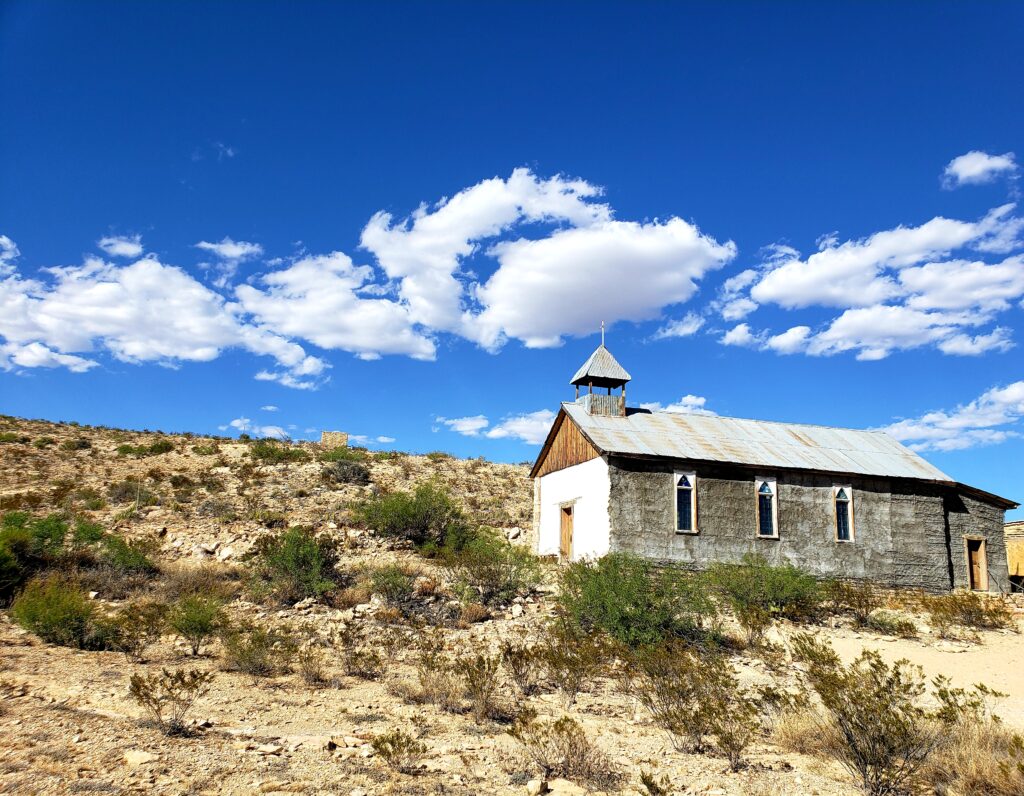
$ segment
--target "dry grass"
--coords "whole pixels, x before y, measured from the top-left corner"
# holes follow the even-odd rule
[[[921,777],[937,790],[945,788],[954,793],[971,794],[985,794],[989,796],[1024,796],[1024,744],[1021,737],[999,722],[987,719],[978,721],[966,721],[956,725],[948,731],[941,746],[932,757]]]

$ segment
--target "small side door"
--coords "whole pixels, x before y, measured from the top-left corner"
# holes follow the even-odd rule
[[[988,590],[985,543],[984,539],[966,539],[968,575],[970,588],[974,590]]]
[[[560,515],[560,557],[562,561],[570,561],[572,557],[573,519],[573,506],[561,506]]]

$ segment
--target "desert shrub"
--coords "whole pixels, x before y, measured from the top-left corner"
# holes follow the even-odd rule
[[[0,432],[0,444],[23,443],[27,443],[30,439],[14,432]]]
[[[192,451],[200,456],[206,456],[217,455],[220,451],[219,446],[215,443],[210,444],[197,444],[192,446]]]
[[[493,717],[496,713],[495,698],[498,692],[501,657],[481,654],[459,658],[454,665],[455,672],[463,679],[466,694],[470,701],[472,714],[475,720],[479,723]]]
[[[347,460],[338,460],[329,464],[322,469],[321,474],[323,480],[331,483],[364,486],[371,483],[371,474],[367,467],[357,461]]]
[[[319,686],[328,682],[326,666],[326,656],[322,644],[318,639],[311,636],[298,647],[295,656],[295,667],[300,677],[308,686]]]
[[[1013,615],[1007,603],[1000,599],[981,595],[975,592],[959,590],[944,594],[922,596],[921,605],[928,615],[930,623],[937,633],[943,637],[955,635],[955,627],[973,630],[1001,629],[1014,626]]]
[[[38,449],[45,449],[56,444],[56,440],[52,437],[47,436],[43,436],[33,440],[32,446]]]
[[[55,514],[39,518],[25,512],[15,511],[6,513],[0,521],[0,593],[0,599],[7,599],[33,575],[56,564],[62,555],[68,527],[66,522],[61,515]]]
[[[473,624],[489,620],[491,617],[491,611],[484,605],[477,602],[468,602],[461,605],[459,611],[459,624],[464,627]]]
[[[913,779],[939,743],[940,737],[938,726],[918,703],[925,691],[924,680],[919,670],[904,659],[888,666],[875,651],[864,651],[850,666],[845,666],[827,643],[820,642],[808,634],[799,634],[793,638],[793,656],[807,667],[806,677],[829,717],[831,727],[822,727],[822,735],[837,733],[842,742],[829,744],[826,751],[859,779],[865,792],[877,796],[900,793]]]
[[[586,733],[579,724],[569,717],[563,717],[557,720],[539,720],[532,711],[524,711],[511,728],[510,733],[522,746],[528,758],[541,772],[544,779],[563,778],[604,790],[613,788],[619,783],[620,777],[604,754],[588,738]]]
[[[853,618],[856,624],[862,627],[867,625],[873,611],[881,607],[884,602],[883,596],[876,586],[866,581],[848,580],[834,580],[824,584],[824,591],[835,610],[848,612]]]
[[[160,440],[148,445],[143,444],[139,445],[123,444],[116,448],[116,453],[120,456],[131,456],[139,458],[165,454],[174,450],[174,444],[167,440]]]
[[[294,462],[307,462],[310,457],[309,452],[281,441],[270,439],[261,439],[253,442],[249,448],[249,456],[255,460],[263,463],[276,464]]]
[[[640,770],[640,782],[647,796],[671,796],[673,791],[670,780],[667,775],[662,775],[659,779],[653,771]]]
[[[240,576],[237,568],[208,562],[194,563],[178,562],[170,564],[162,569],[161,593],[168,601],[177,601],[186,597],[201,596],[226,601],[235,596]]]
[[[60,449],[64,451],[71,452],[82,450],[90,449],[92,446],[89,440],[79,437],[77,438],[70,438],[61,443]]]
[[[142,661],[146,650],[159,640],[165,627],[166,606],[162,603],[154,601],[139,601],[124,606],[112,615],[97,620],[94,635],[102,639],[102,646],[122,652],[132,661]]]
[[[320,461],[327,463],[346,462],[365,462],[368,458],[368,454],[366,450],[358,448],[342,447],[338,447],[320,453],[319,457]]]
[[[112,569],[118,572],[129,574],[151,575],[157,573],[158,567],[149,557],[153,544],[140,540],[127,540],[122,537],[114,535],[107,535],[102,538],[100,543],[102,560]]]
[[[461,549],[474,536],[461,510],[444,489],[434,483],[426,483],[417,487],[414,493],[395,492],[374,496],[357,504],[353,510],[355,522],[384,536],[406,539],[427,552],[436,553],[442,548],[455,552]]]
[[[319,598],[337,586],[337,575],[335,571],[337,560],[337,543],[327,535],[317,535],[310,529],[303,527],[294,527],[278,534],[262,536],[256,543],[250,556],[253,565],[254,589],[257,593],[267,592],[282,603],[291,604],[308,597]]]
[[[268,628],[249,623],[245,623],[235,626],[226,626],[221,632],[221,637],[224,648],[224,667],[230,671],[237,671],[255,677],[270,677],[290,671],[297,646],[294,637],[285,629]]]
[[[472,592],[476,599],[485,605],[505,604],[517,596],[527,594],[539,583],[541,575],[539,565],[535,556],[525,548],[512,545],[492,532],[481,534],[463,546],[460,550],[448,552],[445,556],[446,565],[456,581]]]
[[[564,613],[585,631],[602,630],[625,645],[656,644],[671,636],[696,637],[704,631],[708,617],[715,617],[715,608],[705,591],[692,576],[672,568],[657,568],[644,559],[628,553],[612,553],[594,561],[580,561],[569,565],[563,573],[559,601]]]
[[[373,593],[379,594],[391,603],[401,603],[406,601],[413,595],[416,575],[409,567],[398,564],[389,564],[372,569],[369,574],[369,578]]]
[[[193,656],[199,655],[202,645],[216,634],[224,624],[225,619],[221,601],[215,598],[193,594],[182,598],[170,607],[167,616],[167,626],[189,644]]]
[[[94,606],[76,583],[56,576],[38,578],[30,581],[15,599],[11,608],[11,617],[21,626],[48,642],[59,645],[88,649],[90,645]]]
[[[535,649],[548,677],[556,683],[562,694],[567,709],[576,703],[577,695],[605,671],[610,652],[603,640],[594,633],[582,630],[578,625],[562,620],[555,620],[547,626],[539,644]]]
[[[462,697],[464,685],[454,668],[451,658],[446,652],[442,638],[437,635],[429,634],[421,640],[414,662],[419,690],[413,696],[415,701],[430,703],[449,713],[459,713],[463,711]]]
[[[212,517],[224,522],[230,522],[237,518],[237,512],[232,502],[223,498],[212,497],[204,500],[196,506],[196,515],[207,517]]]
[[[125,504],[130,503],[140,506],[156,505],[159,501],[158,497],[140,481],[129,479],[109,485],[107,491],[108,499],[115,504]]]
[[[184,721],[185,717],[196,701],[207,694],[213,678],[212,674],[194,669],[190,670],[179,669],[172,672],[164,668],[160,673],[151,675],[135,674],[130,677],[129,692],[131,697],[148,712],[153,720],[166,735],[182,734],[186,728]]]
[[[734,765],[738,765],[739,757],[752,735],[755,715],[752,701],[739,690],[734,671],[719,654],[702,653],[680,642],[653,647],[640,648],[631,655],[622,680],[623,689],[647,709],[656,725],[667,733],[675,748],[680,751],[699,752],[706,750],[706,737],[714,736]]]
[[[426,746],[401,729],[396,729],[376,736],[371,741],[371,745],[376,754],[382,758],[391,768],[401,773],[408,774],[414,773],[426,751]]]
[[[914,621],[889,611],[877,611],[869,616],[865,624],[866,628],[882,634],[905,638],[913,638],[918,636],[918,628]]]
[[[337,635],[335,641],[340,648],[342,668],[347,675],[368,680],[377,680],[383,675],[385,668],[384,658],[378,650],[369,644],[365,630],[353,622],[349,622]]]
[[[81,518],[76,521],[72,531],[72,541],[75,546],[86,546],[94,544],[102,540],[106,534],[102,524],[93,522]]]
[[[747,635],[747,641],[752,645],[759,643],[774,618],[785,618],[797,621],[812,619],[817,615],[824,597],[820,584],[809,574],[789,564],[771,567],[763,557],[746,555],[740,565],[718,564],[709,569],[708,580],[729,606]]]
[[[525,697],[531,696],[538,691],[542,662],[538,653],[534,648],[506,641],[501,647],[501,656],[502,662],[510,678],[521,694]]]

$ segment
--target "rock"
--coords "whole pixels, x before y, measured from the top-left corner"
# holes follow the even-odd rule
[[[232,547],[228,546],[219,550],[217,554],[217,558],[222,561],[228,560],[233,556],[235,551]]]
[[[367,796],[367,791],[362,788],[356,788],[350,791],[349,796]]]
[[[518,527],[514,527],[507,530],[506,535],[508,540],[511,541],[519,538],[522,534],[522,530]]]
[[[256,747],[256,753],[263,756],[278,755],[282,752],[282,746],[275,744],[263,744]]]
[[[158,760],[158,755],[148,752],[140,750],[129,750],[124,754],[125,763],[131,770],[147,764],[154,762]]]
[[[98,595],[98,591],[90,591],[88,594],[89,600],[93,600],[97,599]]]
[[[559,778],[559,779],[550,780],[547,784],[548,793],[559,794],[562,796],[585,796],[587,792],[586,789],[568,780]]]
[[[220,542],[214,542],[210,543],[201,543],[199,546],[204,552],[211,555],[215,553],[220,546]]]
[[[511,610],[511,615],[514,619],[522,616],[524,612],[523,606],[520,604],[513,604]]]
[[[526,788],[528,796],[539,796],[542,794],[547,792],[547,783],[542,780],[536,779],[528,782]]]

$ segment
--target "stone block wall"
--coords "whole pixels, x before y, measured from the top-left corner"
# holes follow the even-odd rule
[[[748,553],[756,554],[777,565],[789,562],[817,576],[868,579],[894,587],[916,587],[939,591],[967,585],[962,537],[965,532],[987,537],[990,590],[1007,590],[1005,547],[1002,540],[1002,511],[976,500],[963,500],[966,510],[958,515],[947,511],[948,489],[939,485],[783,471],[761,471],[735,466],[643,461],[612,456],[610,471],[611,487],[609,505],[612,550],[629,551],[655,560],[678,562],[701,570],[715,562],[738,563]],[[690,470],[697,473],[697,534],[677,534],[674,527],[674,472]],[[755,477],[776,477],[779,539],[757,537]],[[835,484],[852,485],[854,508],[854,542],[836,542],[833,491]]]
[[[348,447],[348,433],[339,431],[322,431],[320,444],[323,449],[327,450]]]

